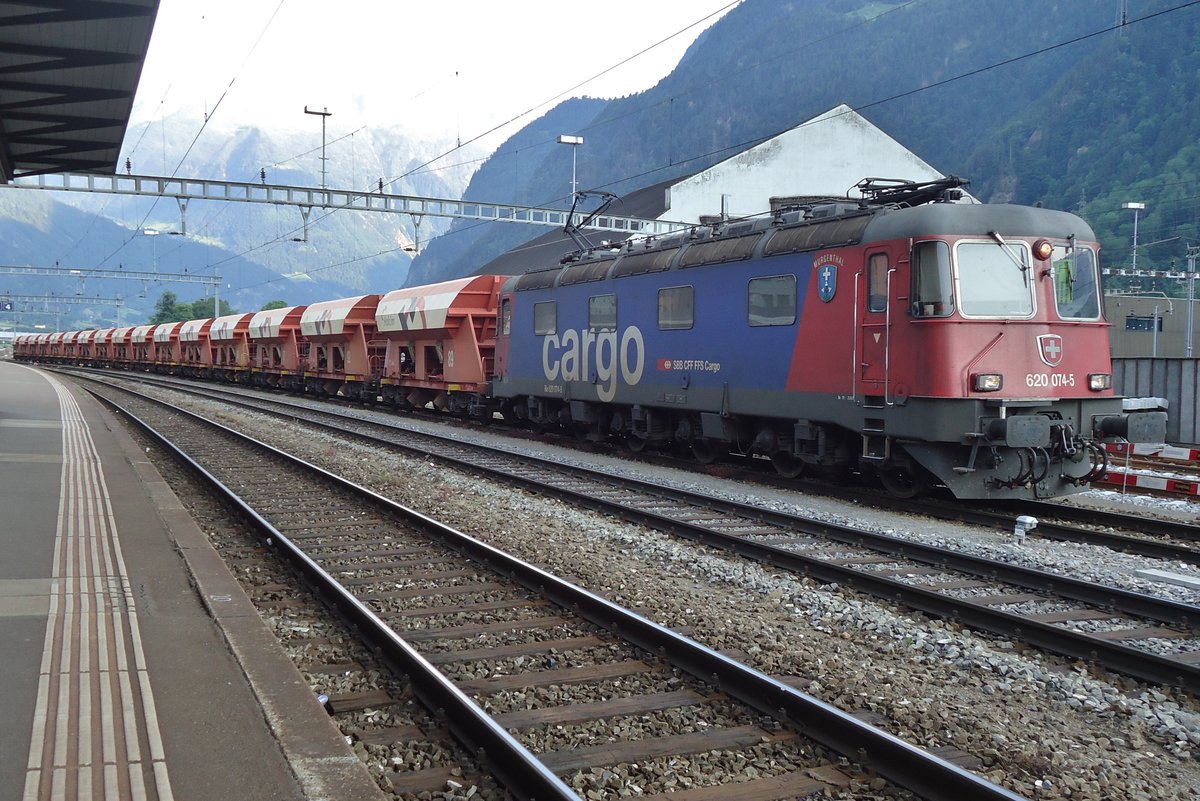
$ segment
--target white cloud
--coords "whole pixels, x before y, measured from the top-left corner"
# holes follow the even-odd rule
[[[179,111],[214,114],[214,124],[224,127],[248,124],[283,130],[317,130],[320,120],[303,116],[304,107],[329,110],[328,129],[330,139],[364,126],[400,125],[419,135],[439,133],[469,139],[559,94],[729,4],[727,0],[608,0],[602,5],[543,0],[404,2],[397,0],[203,0],[162,0],[134,111],[135,122]],[[717,18],[713,16],[663,45],[571,93],[611,98],[651,87],[674,68],[687,46]],[[517,129],[510,127],[485,143],[493,146]]]

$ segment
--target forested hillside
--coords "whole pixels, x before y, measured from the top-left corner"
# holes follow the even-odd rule
[[[865,0],[746,0],[699,38],[672,74],[645,93],[600,104],[563,103],[505,143],[472,178],[468,198],[563,206],[569,193],[571,148],[555,144],[557,133],[581,134],[587,143],[578,150],[579,186],[621,192],[697,171],[845,101],[941,172],[969,177],[974,194],[989,202],[1037,203],[1079,211],[1097,228],[1112,264],[1127,260],[1133,219],[1120,203],[1131,199],[1148,203],[1141,225],[1141,242],[1174,236],[1197,237],[1196,135],[1200,101],[1195,90],[1200,49],[1200,7],[1175,9],[1176,0],[1129,0],[1127,26],[1097,34],[1120,24],[1120,0],[1004,0],[919,0],[915,2],[869,2]],[[410,271],[409,284],[464,274],[540,231],[519,226],[460,224],[428,247]],[[1144,258],[1166,259],[1182,249],[1177,241],[1143,249]]]

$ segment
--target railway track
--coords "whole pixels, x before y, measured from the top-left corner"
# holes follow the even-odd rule
[[[1102,546],[1123,553],[1200,565],[1200,525],[1155,518],[1142,513],[1125,513],[1047,501],[1026,501],[997,504],[991,509],[956,501],[946,501],[935,498],[899,498],[867,488],[840,486],[812,480],[801,485],[804,492],[885,509],[1013,532],[1017,517],[1024,515],[1037,516],[1039,526],[1028,534],[1032,537]],[[210,397],[215,397],[261,409],[268,403],[267,410],[327,412],[332,418],[362,422],[360,417],[336,411],[341,406],[334,400],[287,401],[274,394],[252,389],[225,387],[150,374],[76,369],[69,371],[82,375],[107,375]],[[774,473],[743,468],[738,475],[743,478],[783,489],[797,489],[795,481],[781,478]],[[627,454],[628,458],[687,470],[696,468],[694,461],[671,458],[661,459],[648,452]],[[426,434],[431,441],[458,442],[452,438]],[[349,409],[361,408],[361,404],[351,403]]]
[[[734,797],[789,798],[857,785],[883,798],[909,791],[925,799],[1015,799],[1020,797],[791,687],[787,677],[770,677],[568,582],[301,460],[161,401],[119,390],[124,400],[110,402],[184,460],[252,520],[270,547],[284,553],[327,600],[338,607],[388,662],[403,669],[417,695],[517,798],[578,798],[561,777],[580,770],[621,764],[628,780],[654,787],[672,770],[672,760],[700,760],[716,754],[711,785],[665,796],[680,801]],[[529,703],[525,698],[550,685],[561,689],[557,704]],[[724,764],[774,765],[752,780]],[[878,775],[894,783],[890,793]]]
[[[643,482],[435,436],[285,401],[260,399],[236,401],[252,408],[275,407],[277,414],[369,442],[429,456],[539,492],[567,498],[575,504],[613,514],[827,582],[843,584],[920,611],[1025,642],[1036,647],[1153,683],[1179,686],[1193,693],[1200,691],[1200,608],[921,544],[863,530],[816,521]],[[185,386],[181,391],[205,393]]]

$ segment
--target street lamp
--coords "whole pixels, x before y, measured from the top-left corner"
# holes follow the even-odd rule
[[[326,157],[325,153],[326,139],[326,118],[332,115],[325,106],[324,111],[310,111],[305,104],[304,111],[305,114],[320,116],[322,119],[322,148],[321,152],[322,172],[322,181],[321,185],[322,189],[326,189]]]
[[[1141,202],[1127,202],[1122,204],[1122,209],[1133,210],[1134,214],[1133,244],[1132,251],[1132,266],[1133,271],[1137,269],[1138,226],[1139,212],[1145,209],[1145,203]]]
[[[1193,305],[1195,300],[1196,260],[1200,252],[1200,247],[1188,246],[1187,253],[1188,270],[1187,275],[1188,286],[1187,295],[1187,328],[1185,342],[1185,357],[1190,359],[1193,355],[1193,339],[1194,317]]]
[[[560,135],[558,138],[558,143],[563,144],[567,144],[572,146],[572,177],[571,184],[573,197],[577,192],[576,169],[576,159],[577,147],[585,143],[583,136],[567,135]]]

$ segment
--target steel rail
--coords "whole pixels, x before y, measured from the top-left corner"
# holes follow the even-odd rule
[[[123,390],[221,431],[346,490],[422,528],[451,547],[634,644],[659,656],[767,715],[785,719],[802,734],[853,760],[871,759],[869,765],[882,776],[930,801],[958,801],[964,797],[988,801],[1019,801],[1024,798],[862,721],[847,713],[563,579],[333,473],[227,427],[145,395]],[[577,798],[574,793],[462,692],[436,670],[370,610],[210,473],[138,418],[96,393],[92,393],[130,418],[207,481],[277,543],[311,580],[363,628],[372,632],[388,655],[420,677],[420,688],[434,706],[457,712],[449,718],[455,734],[486,757],[502,778],[518,778],[519,796],[532,799]]]
[[[1012,532],[1018,515],[1033,515],[1039,519],[1039,526],[1027,534],[1031,537],[1098,545],[1120,552],[1173,560],[1200,565],[1200,549],[1188,546],[1049,522],[1047,518],[1057,518],[1076,523],[1134,529],[1153,536],[1178,538],[1200,543],[1200,525],[1135,516],[1114,512],[1061,505],[1045,501],[1005,501],[994,504],[1000,509],[1017,509],[1011,512],[972,508],[965,503],[927,499],[905,499],[878,495],[865,501],[891,510],[923,515]],[[861,493],[817,482],[813,487],[813,491],[838,499],[864,501]]]
[[[1074,522],[1136,529],[1151,535],[1189,540],[1200,544],[1200,525],[1144,517],[1127,514],[1040,502],[1034,502],[1025,513],[1031,513],[1045,517],[1058,517]],[[1173,558],[1198,564],[1196,556],[1200,551],[1166,543],[1151,543],[1162,548],[1165,558]],[[1116,550],[1133,547],[1129,542],[1137,543],[1138,548],[1145,540],[1100,532],[1094,532],[1098,537],[1111,537]],[[1048,529],[1054,532],[1051,536],[1058,538],[1060,528],[1052,525]],[[1064,534],[1075,530],[1066,528]],[[1090,537],[1093,532],[1086,532]]]

